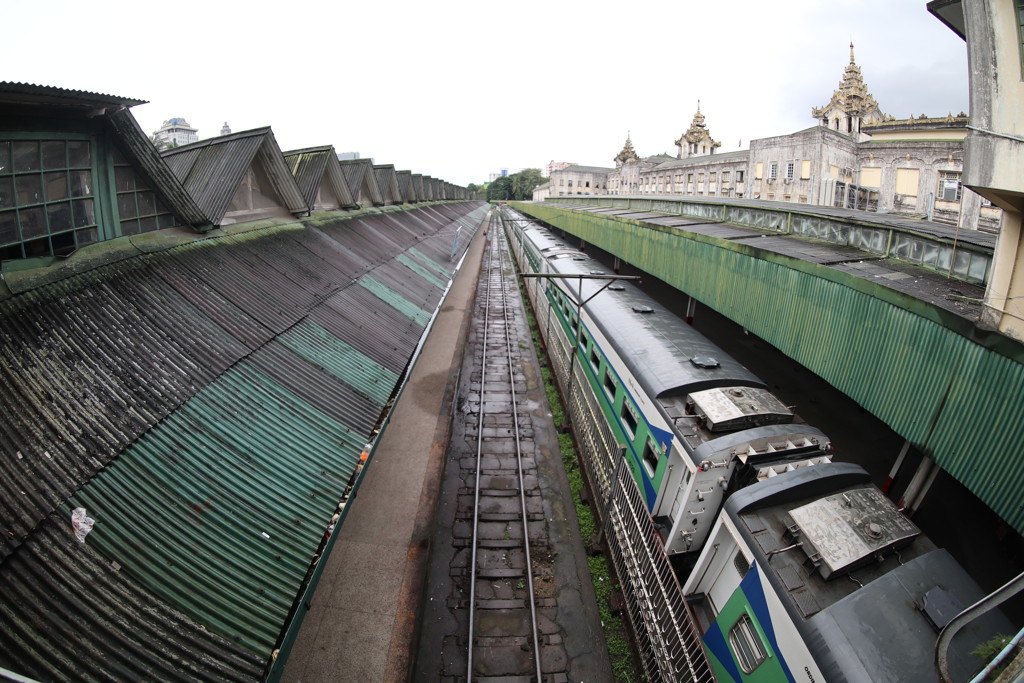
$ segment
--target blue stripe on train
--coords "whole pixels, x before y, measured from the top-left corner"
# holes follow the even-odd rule
[[[781,651],[771,618],[760,576],[759,566],[754,562],[741,582],[741,589],[746,597],[751,610],[771,646],[788,681],[794,683],[795,680]]]
[[[734,660],[726,640],[718,622],[714,622],[703,636],[703,641],[705,646],[711,654],[715,657],[736,683],[742,682],[741,674]]]

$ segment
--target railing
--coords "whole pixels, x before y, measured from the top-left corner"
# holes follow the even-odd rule
[[[625,601],[627,615],[645,674],[650,681],[715,681],[701,642],[700,635],[687,610],[680,585],[665,553],[663,543],[649,515],[642,495],[628,467],[619,467],[621,448],[610,429],[591,386],[586,380],[579,363],[570,364],[572,348],[570,341],[541,293],[537,298],[537,319],[546,343],[554,374],[565,399],[584,467],[606,535],[607,543]],[[567,377],[571,364],[574,368],[573,378]]]

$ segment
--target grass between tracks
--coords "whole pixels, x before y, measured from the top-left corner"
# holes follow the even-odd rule
[[[613,674],[616,681],[623,683],[642,680],[642,675],[636,668],[622,615],[613,615],[610,606],[611,593],[619,587],[614,580],[606,555],[588,555],[587,562],[593,585]],[[571,490],[580,532],[585,543],[594,537],[598,529],[598,521],[591,507],[583,501],[585,485],[572,434],[559,431],[558,438],[561,456]],[[553,421],[556,426],[568,424],[561,398],[550,369],[546,364],[542,364],[541,372]],[[545,358],[532,308],[524,296],[526,313],[537,355],[541,358]]]

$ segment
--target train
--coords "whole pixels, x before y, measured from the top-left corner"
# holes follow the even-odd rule
[[[686,615],[700,634],[703,650],[717,681],[935,681],[934,652],[938,632],[958,613],[985,594],[948,552],[938,548],[872,483],[869,474],[858,465],[834,461],[834,450],[825,432],[805,422],[748,369],[632,283],[607,279],[615,273],[548,227],[501,206],[507,237],[543,336],[559,335],[565,344],[547,343],[548,354],[564,349],[572,358],[553,359],[581,376],[599,410],[577,413],[602,424],[573,426],[577,432],[593,427],[611,431],[665,552],[676,567]],[[991,612],[962,632],[950,654],[950,670],[967,679],[982,664],[969,654],[976,645],[1012,627],[999,612]],[[619,581],[642,581],[643,571],[637,571]],[[633,586],[627,594],[643,594],[644,586]]]

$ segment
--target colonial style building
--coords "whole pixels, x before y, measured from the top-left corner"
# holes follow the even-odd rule
[[[608,194],[608,176],[616,169],[577,165],[572,165],[552,172],[548,197],[571,195],[591,195]]]
[[[608,194],[663,194],[702,197],[733,197],[833,206],[921,217],[969,229],[998,231],[1002,210],[961,185],[965,140],[970,126],[966,115],[898,120],[884,114],[866,84],[850,44],[850,60],[827,105],[810,109],[815,126],[791,134],[752,140],[748,150],[719,154],[720,143],[712,138],[699,104],[690,126],[675,142],[678,151],[675,158],[663,154],[640,158],[629,139],[615,159],[615,169],[572,166],[563,171],[586,168],[607,173],[603,179],[589,178],[592,184],[580,189],[579,177],[570,178],[553,172],[550,196],[594,193],[606,187]]]

